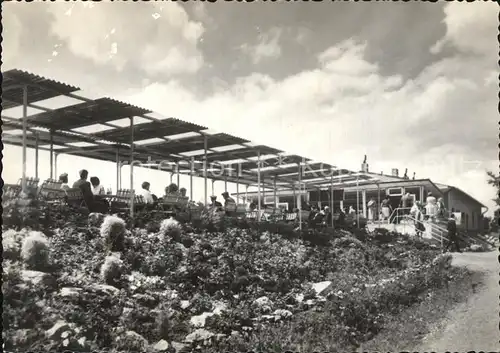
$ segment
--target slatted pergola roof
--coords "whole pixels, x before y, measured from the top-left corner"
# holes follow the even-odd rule
[[[302,167],[301,182],[308,189],[328,188],[334,181],[366,183],[373,183],[373,176],[363,173],[355,173],[345,169],[340,169],[328,163],[315,162],[308,158],[288,154],[276,148],[253,143],[248,140],[223,133],[214,132],[203,126],[160,115],[146,109],[105,97],[95,99],[76,87],[19,70],[11,70],[3,73],[2,115],[3,127],[2,139],[5,144],[23,146],[23,87],[27,86],[27,131],[26,146],[32,148],[113,162],[130,160],[160,164],[163,170],[201,177],[205,176],[203,164],[206,155],[208,178],[247,185],[258,185],[258,161],[261,160],[260,185],[267,188],[289,189],[295,186],[299,179],[299,163]]]

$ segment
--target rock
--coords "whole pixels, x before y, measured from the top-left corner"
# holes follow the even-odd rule
[[[254,301],[254,304],[260,307],[269,306],[269,307],[273,305],[273,302],[266,296],[264,296],[259,298]]]
[[[78,297],[80,294],[82,290],[81,288],[73,287],[64,287],[60,289],[59,296],[66,297]]]
[[[170,347],[169,343],[165,340],[161,339],[163,340],[158,341],[153,347],[153,350],[158,351],[167,351]]]
[[[182,300],[180,303],[180,305],[182,309],[186,309],[190,307],[191,304],[190,303],[188,300]]]
[[[78,345],[82,348],[84,348],[88,347],[86,340],[86,338],[85,337],[81,337],[77,339],[77,341]]]
[[[330,281],[324,281],[322,282],[314,283],[312,286],[313,290],[315,291],[317,296],[324,296],[328,294],[329,290],[331,290],[332,286],[332,282]]]
[[[288,318],[294,315],[288,310],[283,309],[279,309],[275,311],[274,311],[273,315],[275,315],[277,319],[280,318]]]
[[[157,300],[152,296],[148,294],[138,294],[140,293],[132,295],[134,296],[131,297],[137,300],[137,301],[146,306],[153,306],[156,304]]]
[[[114,286],[101,284],[94,284],[92,285],[88,288],[95,291],[98,293],[109,295],[118,295],[120,292],[120,290]]]
[[[299,303],[303,302],[304,298],[304,294],[297,294],[295,298],[298,303]]]
[[[473,244],[470,246],[470,250],[474,252],[480,252],[484,250],[482,246],[478,244]]]
[[[69,337],[71,333],[70,331],[65,331],[61,334],[61,338],[65,339]]]
[[[171,344],[175,351],[176,352],[180,352],[187,347],[186,346],[186,345],[182,343],[176,342],[172,342]]]
[[[51,275],[48,273],[37,271],[27,270],[23,270],[21,273],[21,277],[24,282],[27,282],[32,284],[36,286],[40,286],[44,285],[47,286],[51,286],[55,284],[55,278]]]
[[[55,340],[61,337],[61,334],[65,331],[69,330],[70,328],[69,324],[66,322],[62,320],[58,320],[51,329],[47,330],[45,333],[47,338],[52,339],[50,340]]]
[[[213,333],[204,329],[197,329],[197,330],[193,332],[186,336],[185,341],[186,342],[191,343],[193,342],[204,341],[211,338],[215,336]]]
[[[104,214],[100,213],[90,213],[88,217],[88,222],[89,226],[99,227],[102,223],[104,219]]]
[[[215,315],[214,313],[210,312],[205,312],[201,314],[196,316],[191,317],[190,322],[194,327],[204,327],[207,318],[212,316]]]

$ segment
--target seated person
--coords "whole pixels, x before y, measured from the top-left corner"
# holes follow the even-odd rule
[[[100,182],[99,178],[94,176],[90,178],[90,182],[92,186],[92,193],[95,195],[105,195],[106,193],[104,188],[101,184],[100,186]]]
[[[165,188],[165,195],[172,195],[172,194],[176,195],[180,195],[178,186],[174,183],[171,183],[170,185]]]
[[[257,202],[255,200],[251,200],[250,204],[249,205],[249,210],[251,211],[255,211],[257,208]]]
[[[187,192],[186,188],[180,188],[179,193],[180,191],[180,195],[183,197],[186,197]]]
[[[66,173],[64,173],[59,176],[59,181],[62,182],[61,189],[66,190],[70,189],[69,185],[68,184],[68,174]]]
[[[230,197],[228,192],[223,192],[222,195],[224,199],[224,205],[225,209],[226,207],[231,205],[233,207],[237,206],[236,205],[236,203],[234,199]],[[226,214],[230,214],[234,213],[235,209],[234,211],[226,211]]]
[[[140,193],[139,191],[139,195],[140,195],[143,197],[146,204],[155,204],[155,201],[153,195],[150,191],[150,183],[146,181],[142,183]]]
[[[210,197],[211,201],[210,207],[213,208],[222,209],[222,205],[221,203],[217,201],[217,196],[213,195]]]
[[[103,213],[107,212],[107,207],[105,203],[95,199],[92,190],[91,184],[87,181],[88,175],[88,171],[84,169],[79,172],[80,178],[73,184],[73,188],[79,188],[82,192],[83,198],[90,212],[98,212]]]

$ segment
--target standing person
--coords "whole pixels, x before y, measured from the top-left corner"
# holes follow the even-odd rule
[[[446,207],[444,203],[444,201],[442,197],[440,197],[437,202],[438,215],[440,218],[444,218],[446,215]]]
[[[426,201],[426,205],[425,207],[426,211],[426,215],[433,221],[434,221],[437,214],[437,201],[435,197],[433,196],[432,192],[429,192]]]
[[[368,211],[368,220],[371,222],[375,221],[376,215],[377,204],[374,198],[371,198],[367,205]]]
[[[384,220],[388,220],[390,216],[391,212],[391,208],[390,201],[388,197],[386,197],[381,203],[381,211],[383,219]]]
[[[411,207],[412,207],[411,202],[412,204],[412,197],[410,193],[408,192],[407,192],[402,196],[400,205],[402,209],[402,211],[398,218],[398,223],[400,223],[401,218],[406,215],[408,215]]]
[[[99,178],[94,176],[90,178],[90,182],[92,186],[92,193],[95,195],[104,195],[106,194],[105,189],[100,183],[100,182]]]
[[[423,223],[424,220],[424,216],[422,210],[421,204],[418,201],[412,208],[410,214],[414,217],[415,221],[414,220],[415,228],[415,232],[417,237],[422,237],[422,234],[426,229]]]
[[[68,174],[66,173],[64,173],[59,176],[59,181],[62,182],[61,189],[66,190],[70,189],[70,188],[68,184]]]
[[[453,215],[452,213],[450,217],[448,220],[447,228],[448,232],[448,243],[446,247],[446,251],[448,251],[451,245],[455,246],[455,251],[461,253],[460,247],[458,239],[457,228],[456,222],[454,213]]]

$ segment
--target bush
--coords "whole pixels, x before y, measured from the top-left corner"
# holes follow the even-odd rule
[[[107,284],[112,285],[117,283],[121,276],[123,263],[121,260],[114,256],[107,256],[105,261],[101,268],[101,279]]]
[[[116,216],[106,216],[100,228],[100,235],[104,238],[109,250],[114,251],[123,251],[125,246],[124,245],[125,236],[126,228],[124,220]]]
[[[49,250],[48,241],[44,234],[40,232],[32,231],[24,240],[22,246],[21,252],[21,256],[28,269],[37,270],[43,270],[48,268],[49,262]]]
[[[163,220],[160,225],[160,233],[163,238],[163,240],[166,240],[168,236],[169,237],[175,240],[180,240],[180,237],[182,228],[180,223],[176,220],[172,218],[168,218],[168,219]]]

